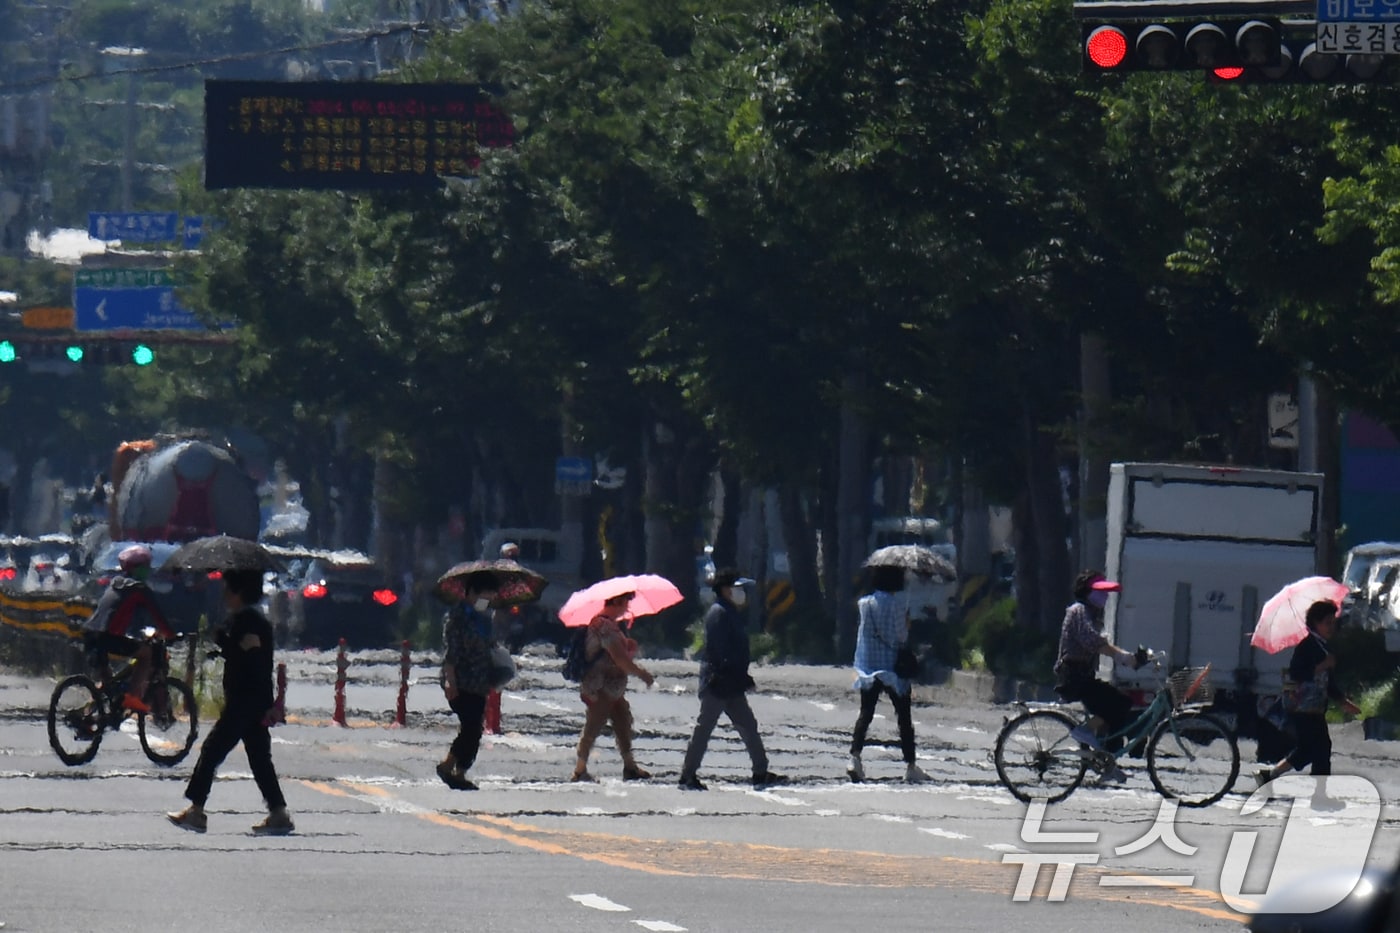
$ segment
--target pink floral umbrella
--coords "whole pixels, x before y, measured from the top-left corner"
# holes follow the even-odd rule
[[[1264,604],[1250,642],[1252,646],[1273,654],[1296,645],[1307,637],[1308,631],[1305,621],[1306,612],[1313,603],[1320,601],[1330,601],[1339,607],[1349,591],[1347,586],[1329,577],[1315,576],[1299,580],[1287,585]]]
[[[559,618],[566,627],[585,627],[599,614],[608,600],[626,593],[633,594],[627,610],[631,618],[654,614],[681,602],[684,598],[678,588],[666,578],[652,574],[643,574],[613,577],[593,584],[572,594],[558,612]]]

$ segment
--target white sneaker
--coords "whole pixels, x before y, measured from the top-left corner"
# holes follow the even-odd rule
[[[905,778],[905,782],[911,784],[919,784],[931,782],[933,779],[916,764],[910,764],[907,768]]]
[[[1071,730],[1070,734],[1070,738],[1077,742],[1088,746],[1097,751],[1102,751],[1103,747],[1100,742],[1096,734],[1085,725],[1080,725]]]
[[[852,755],[848,769],[848,775],[851,782],[856,783],[863,782],[865,776],[862,763],[860,756]]]

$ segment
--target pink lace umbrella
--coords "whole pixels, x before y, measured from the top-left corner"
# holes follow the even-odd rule
[[[1330,601],[1340,608],[1342,601],[1349,591],[1347,586],[1329,577],[1315,576],[1299,580],[1287,585],[1265,603],[1251,638],[1250,644],[1272,654],[1297,645],[1307,637],[1308,631],[1305,622],[1306,610],[1317,601]]]
[[[631,618],[654,614],[681,602],[683,597],[678,588],[666,578],[652,574],[643,574],[613,577],[593,584],[572,594],[558,612],[559,618],[566,627],[586,627],[602,609],[607,600],[626,593],[633,594],[628,608]]]

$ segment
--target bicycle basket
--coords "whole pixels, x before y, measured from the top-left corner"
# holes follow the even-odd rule
[[[1184,668],[1173,673],[1168,679],[1168,687],[1173,705],[1177,707],[1188,705],[1206,705],[1214,700],[1215,687],[1206,679],[1211,668],[1208,666]]]

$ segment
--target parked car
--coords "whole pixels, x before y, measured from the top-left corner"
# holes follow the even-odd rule
[[[95,554],[89,574],[82,582],[77,594],[95,603],[102,596],[114,576],[120,572],[119,553],[127,547],[137,543],[143,543],[152,551],[152,570],[148,583],[168,623],[177,631],[196,631],[201,616],[205,616],[208,625],[214,625],[223,619],[222,588],[217,574],[190,574],[164,568],[168,558],[180,545],[168,542],[138,542],[128,540],[109,543]]]
[[[286,595],[288,639],[301,646],[332,649],[344,638],[349,649],[385,648],[393,644],[399,620],[400,591],[386,581],[383,571],[371,558],[348,552],[337,552],[309,559],[304,565],[289,569],[281,578],[287,583],[278,586]]]
[[[1400,559],[1400,542],[1375,541],[1355,546],[1348,551],[1341,580],[1350,590],[1342,605],[1341,617],[1356,624],[1365,625],[1374,618],[1373,594],[1372,589],[1376,584],[1375,567],[1379,562]]]

